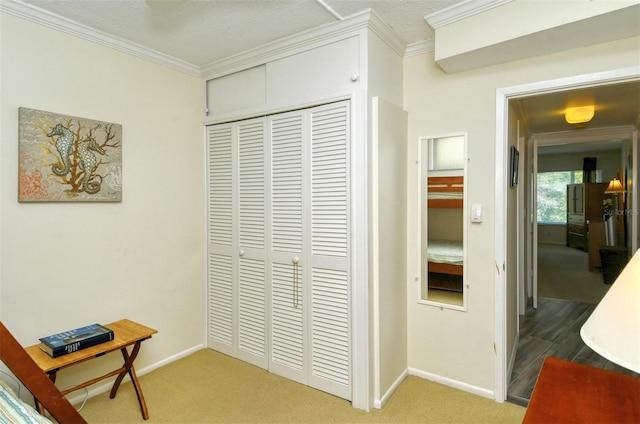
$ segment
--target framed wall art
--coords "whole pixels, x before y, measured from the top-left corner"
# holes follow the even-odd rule
[[[19,166],[18,201],[24,202],[122,202],[122,125],[26,108],[19,108]]]
[[[511,144],[510,153],[510,187],[515,187],[518,183],[518,176],[519,156],[519,152],[515,146]]]

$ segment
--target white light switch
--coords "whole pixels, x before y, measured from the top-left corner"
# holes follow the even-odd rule
[[[471,222],[478,223],[482,222],[483,220],[483,216],[482,205],[478,204],[473,204],[471,210]]]

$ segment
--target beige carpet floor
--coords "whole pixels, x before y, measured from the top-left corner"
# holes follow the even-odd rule
[[[589,273],[588,264],[588,253],[577,249],[560,245],[538,244],[538,296],[592,304],[597,304],[608,290],[610,286],[603,283],[602,273],[597,269]]]
[[[150,415],[149,423],[496,423],[521,423],[526,409],[510,403],[501,403],[412,376],[405,379],[383,409],[366,412],[353,408],[350,402],[280,377],[261,369],[209,349],[205,349],[140,377]],[[109,399],[107,392],[89,400],[80,413],[90,423],[143,423],[135,392],[127,378],[115,399]]]

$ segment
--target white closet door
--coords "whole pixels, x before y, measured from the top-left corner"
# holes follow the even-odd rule
[[[351,399],[351,389],[349,295],[349,172],[349,113],[348,102],[341,102],[312,109],[310,114],[311,122],[311,163],[310,175],[311,247],[310,306],[311,310],[310,325],[310,348],[311,360],[309,385],[347,399]]]
[[[209,234],[208,294],[209,346],[228,354],[262,367],[267,367],[266,285],[267,276],[265,172],[265,118],[208,127],[208,148],[209,170],[208,190],[209,196],[208,230]]]
[[[264,118],[214,126],[208,129],[209,169],[209,272],[209,346],[251,363],[267,368],[272,372],[347,399],[351,399],[350,281],[349,136],[349,103],[345,101]]]
[[[234,354],[234,263],[235,254],[234,241],[234,170],[233,139],[234,127],[230,125],[221,125],[209,128],[207,134],[208,166],[208,288],[208,345],[217,350],[232,355]]]
[[[238,213],[238,304],[238,328],[238,358],[264,368],[268,367],[266,312],[266,270],[267,262],[266,237],[265,156],[265,137],[266,119],[258,119],[238,123]]]
[[[272,234],[272,313],[271,357],[270,371],[347,399],[351,399],[351,380],[349,296],[349,124],[348,101],[275,116],[271,120],[272,204],[271,208]]]
[[[271,139],[271,244],[270,251],[271,273],[271,353],[269,369],[275,373],[305,384],[307,384],[305,356],[305,323],[304,304],[306,300],[303,275],[303,226],[304,198],[303,176],[304,166],[303,160],[304,128],[302,111],[275,115],[268,120]]]

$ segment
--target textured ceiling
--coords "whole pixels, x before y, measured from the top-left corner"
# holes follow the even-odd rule
[[[96,30],[131,44],[160,53],[190,65],[194,69],[202,68],[217,61],[279,39],[326,24],[332,23],[370,8],[408,45],[431,39],[435,34],[423,17],[469,0],[0,0],[38,8],[51,15],[48,20],[60,19],[67,27],[76,25],[85,32]],[[569,130],[562,115],[563,109],[573,103],[590,99],[596,103],[596,115],[589,127],[624,125],[638,125],[640,113],[640,81],[626,85],[617,85],[549,94],[521,99],[521,106],[528,118],[529,129],[533,134]]]
[[[207,66],[219,60],[281,38],[336,21],[369,8],[373,9],[407,44],[423,41],[433,37],[433,31],[423,18],[427,15],[463,1],[459,0],[213,0],[193,0],[23,0],[22,3],[30,4],[70,20],[164,54],[199,67]]]
[[[593,128],[632,125],[636,125],[640,115],[640,81],[631,82],[605,85],[528,97],[519,99],[523,109],[527,114],[529,129],[532,133],[538,134],[572,130],[571,126],[565,122],[564,113],[566,108],[588,105],[595,105],[595,113],[593,118],[585,127]]]

